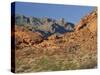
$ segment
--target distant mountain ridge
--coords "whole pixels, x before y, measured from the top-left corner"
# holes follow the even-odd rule
[[[27,17],[23,15],[16,15],[15,18],[15,24],[18,25],[26,27],[30,30],[33,31],[37,31],[41,33],[41,35],[42,33],[44,37],[47,37],[52,34],[57,34],[58,35],[66,32],[70,32],[74,31],[74,24],[69,22],[65,22],[64,18],[62,18],[59,20],[57,20],[45,17],[43,18],[29,17]]]

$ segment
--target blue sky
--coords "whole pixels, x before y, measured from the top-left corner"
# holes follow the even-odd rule
[[[80,19],[81,18],[93,10],[95,8],[92,6],[80,6],[68,5],[64,5],[52,4],[48,4],[34,3],[20,2],[16,2],[16,7],[15,5],[16,9],[15,7],[16,14],[21,14],[27,16],[41,17],[39,18],[44,17],[46,17],[55,19],[60,20],[58,19],[63,18],[68,22],[77,23]]]

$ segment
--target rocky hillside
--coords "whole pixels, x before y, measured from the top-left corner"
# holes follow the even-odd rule
[[[34,31],[34,32],[30,30],[25,27],[26,29],[23,30],[21,27],[16,26],[15,37],[16,35],[16,42],[17,46],[21,46],[21,44],[23,44],[27,43],[27,46],[21,48],[21,47],[18,48],[16,47],[16,72],[30,72],[47,71],[51,71],[66,70],[85,69],[96,68],[97,66],[97,10],[94,10],[94,11],[88,14],[79,21],[75,27],[73,32],[64,32],[64,33],[59,35],[59,36],[53,33],[53,34],[48,36],[47,39],[44,39],[43,34],[42,34],[39,32]],[[56,27],[54,23],[55,29],[55,27],[59,28],[57,23],[56,22],[57,26]],[[48,24],[47,22],[47,24],[45,23],[47,26]],[[19,45],[18,41],[19,43],[20,41],[20,45]]]
[[[83,29],[89,29],[89,31],[93,33],[97,32],[97,26],[96,28],[97,22],[97,9],[94,10],[94,11],[82,18],[78,24],[76,25],[76,29],[75,30],[77,31]]]

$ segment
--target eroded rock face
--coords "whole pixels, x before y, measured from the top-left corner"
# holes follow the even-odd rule
[[[97,25],[96,27],[97,23],[97,11],[95,9],[94,11],[82,18],[78,24],[76,26],[75,30],[78,31],[85,28],[86,30],[86,28],[90,30],[90,32],[95,33],[97,30]]]
[[[43,38],[41,34],[38,32],[33,32],[28,30],[23,27],[21,27],[15,26],[15,39],[16,43],[15,41],[16,46],[23,46],[21,47],[29,46],[40,43],[41,41],[42,43]]]

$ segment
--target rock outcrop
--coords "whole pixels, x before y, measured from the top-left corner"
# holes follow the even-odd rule
[[[21,47],[22,45],[22,48],[26,46],[31,46],[35,44],[37,44],[43,41],[43,36],[38,32],[34,32],[30,31],[27,29],[23,27],[15,26],[15,41],[16,47],[20,47],[19,46]]]
[[[93,33],[97,31],[97,25],[96,27],[97,23],[97,11],[95,9],[94,11],[82,18],[78,24],[77,24],[75,29],[76,31],[86,28],[88,29]]]

